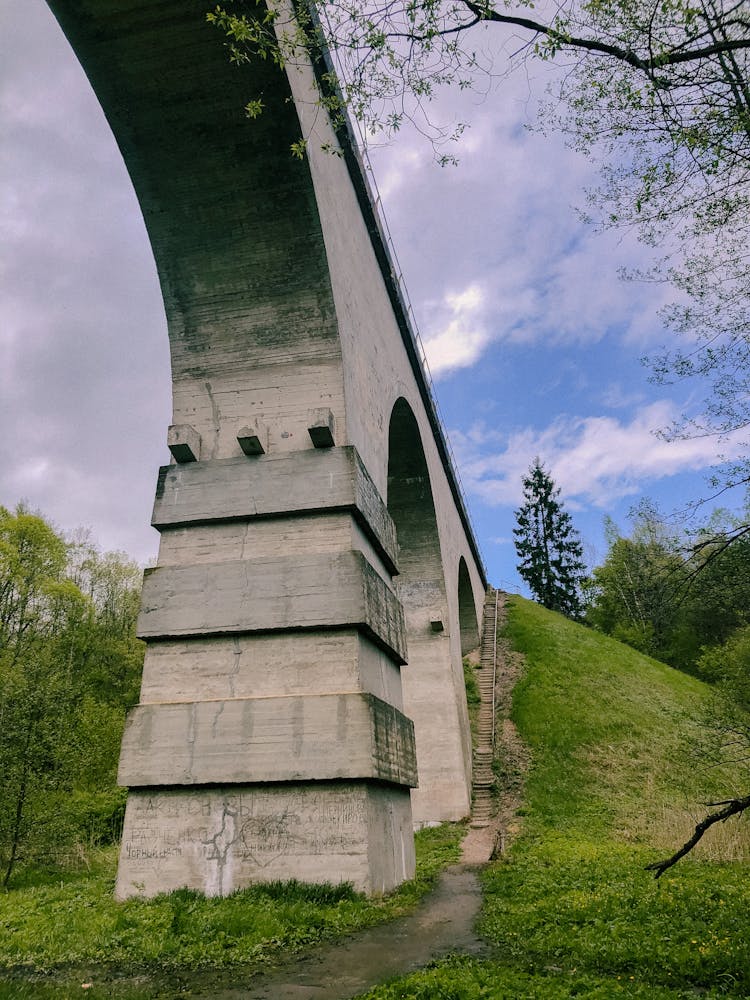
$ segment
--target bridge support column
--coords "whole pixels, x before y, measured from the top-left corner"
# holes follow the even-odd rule
[[[308,881],[351,881],[358,890],[382,893],[414,874],[410,788],[416,784],[413,724],[402,715],[400,667],[405,661],[404,614],[389,582],[396,560],[395,530],[382,501],[353,447],[330,448],[172,465],[161,470],[153,521],[161,533],[159,564],[145,578],[138,634],[148,642],[140,704],[130,713],[124,734],[119,780],[130,787],[116,895],[153,894],[185,886],[213,895],[225,894],[256,881],[293,878]]]
[[[475,590],[484,576],[417,347],[351,133],[330,121],[318,103],[313,65],[289,65],[287,73],[265,59],[231,66],[221,34],[207,24],[202,0],[47,0],[83,65],[115,135],[138,196],[159,274],[168,322],[173,382],[173,414],[168,443],[175,463],[160,472],[153,523],[162,534],[158,566],[146,575],[139,631],[148,644],[140,703],[126,723],[120,778],[130,788],[117,890],[120,897],[186,886],[221,894],[260,879],[349,880],[368,893],[388,889],[413,872],[409,789],[416,784],[413,726],[403,717],[400,668],[407,658],[403,613],[394,588],[398,527],[403,601],[409,618],[409,715],[414,704],[427,781],[414,811],[422,824],[468,813],[471,761],[453,592],[445,589],[459,553],[469,558]],[[243,109],[252,94],[263,94],[265,113],[248,128]],[[302,135],[308,143],[306,159],[289,155]]]

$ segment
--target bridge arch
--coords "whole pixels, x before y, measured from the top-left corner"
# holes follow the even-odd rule
[[[399,558],[399,574],[395,579],[396,591],[404,611],[408,663],[401,670],[404,711],[414,721],[419,787],[412,790],[412,811],[416,826],[440,820],[459,819],[469,812],[466,752],[465,697],[462,680],[457,682],[461,649],[452,633],[459,625],[449,606],[446,572],[429,468],[417,419],[408,401],[402,395],[392,407],[388,430],[387,508],[396,528]]]
[[[396,528],[399,551],[399,567],[398,586],[402,596],[409,594],[408,606],[412,632],[430,632],[430,620],[444,621],[447,613],[445,583],[439,533],[429,472],[418,424],[411,406],[402,395],[393,405],[388,426],[388,447],[387,506]]]
[[[480,640],[479,625],[471,580],[467,564],[465,559],[462,555],[459,560],[457,585],[458,599],[458,613],[461,642],[461,654],[465,655],[478,647]]]

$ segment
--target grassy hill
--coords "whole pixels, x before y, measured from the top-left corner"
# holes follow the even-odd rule
[[[704,766],[698,750],[709,740],[703,717],[711,693],[703,684],[525,600],[512,598],[506,635],[513,647],[526,655],[526,671],[513,696],[513,719],[531,751],[532,765],[526,784],[522,833],[507,856],[487,869],[482,931],[496,949],[493,961],[456,959],[367,995],[370,1000],[391,998],[524,1000],[528,998],[667,998],[750,996],[750,886],[747,863],[750,847],[746,819],[712,832],[703,848],[656,881],[644,865],[671,853],[691,833],[694,821],[706,811],[703,802],[739,791],[749,774]]]

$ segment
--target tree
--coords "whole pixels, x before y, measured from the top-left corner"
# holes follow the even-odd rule
[[[711,532],[709,545],[701,545],[688,564],[692,577],[685,602],[687,612],[693,624],[702,647],[712,648],[728,642],[737,631],[750,623],[750,536],[733,537],[731,532],[723,534]]]
[[[593,126],[595,142],[602,135],[620,139],[625,131],[639,138],[643,120],[659,130],[656,136],[701,156],[710,149],[735,160],[748,142],[747,54],[750,49],[750,20],[742,0],[689,3],[684,0],[623,0],[616,4],[600,0],[568,0],[551,8],[548,17],[529,16],[535,5],[527,0],[494,3],[490,0],[406,0],[375,3],[362,0],[326,0],[322,3],[265,5],[264,0],[231,0],[207,13],[208,21],[226,32],[231,60],[238,64],[256,56],[283,65],[301,56],[332,54],[338,74],[326,82],[342,86],[341,101],[371,132],[396,130],[407,116],[420,113],[441,85],[471,86],[477,75],[495,68],[478,56],[474,44],[488,27],[506,32],[512,66],[532,57],[550,59],[562,55],[574,58],[564,86],[583,127],[592,100],[612,118]],[[252,117],[262,109],[256,101],[248,111]],[[649,180],[649,196],[655,196],[654,177]],[[637,113],[639,122],[630,122],[628,114]]]
[[[686,590],[691,571],[680,549],[680,538],[667,528],[657,509],[645,500],[634,514],[631,537],[624,537],[610,519],[605,521],[605,533],[609,548],[604,562],[594,569],[587,584],[588,602],[586,619],[591,626],[649,655],[680,669],[690,669],[698,653],[701,642],[691,612],[694,603],[699,604],[700,597]]]
[[[15,515],[0,507],[0,787],[4,788],[0,813],[0,855],[3,884],[7,886],[30,827],[30,802],[42,787],[49,788],[57,734],[67,718],[68,701],[63,649],[70,619],[75,618],[83,595],[64,580],[66,549],[64,541],[42,520],[20,506]]]
[[[703,653],[726,642],[736,630],[747,624],[750,601],[750,538],[735,535],[736,520],[720,510],[690,535],[670,524],[650,501],[644,500],[631,514],[632,526],[629,538],[622,535],[610,519],[604,525],[609,549],[603,563],[594,569],[587,584],[588,603],[586,618],[590,625],[670,665],[715,682],[717,660],[711,660],[712,667],[702,665]]]
[[[517,526],[513,529],[516,551],[520,561],[517,567],[522,578],[529,586],[536,600],[544,606],[573,618],[579,618],[581,614],[580,586],[584,574],[583,551],[581,542],[570,517],[559,500],[560,493],[537,457],[523,481],[524,504],[515,512]]]
[[[614,528],[609,525],[608,532],[610,546],[604,563],[594,569],[590,589],[591,601],[586,618],[597,629],[649,655],[667,661],[667,635],[673,623],[676,583],[672,574],[682,566],[682,561],[659,541],[627,538],[612,534]]]
[[[115,553],[102,556],[92,544],[71,544],[42,518],[20,506],[13,513],[0,506],[0,789],[0,883],[7,887],[19,863],[54,857],[76,840],[106,841],[116,836],[125,796],[115,786],[115,774],[125,711],[136,699],[142,660],[142,646],[134,637],[140,574],[135,566]]]
[[[445,0],[404,0],[384,3],[344,0],[294,5],[296,20],[282,3],[267,9],[262,0],[235,0],[208,13],[206,18],[226,33],[231,60],[239,63],[258,57],[285,65],[304,54],[318,60],[330,54],[322,99],[330,110],[349,109],[363,124],[367,134],[396,131],[407,117],[431,125],[424,108],[442,85],[471,86],[480,75],[498,72],[488,57],[480,57],[475,46],[488,30],[503,32],[507,43],[500,76],[531,58],[563,60],[566,68],[557,92],[566,111],[549,115],[547,124],[561,126],[585,153],[616,154],[605,167],[604,201],[616,209],[606,215],[610,223],[636,225],[648,242],[684,223],[686,236],[707,232],[737,235],[733,253],[746,246],[736,228],[746,231],[750,173],[750,87],[748,80],[750,21],[746,0],[567,0],[550,8],[549,17],[529,16],[536,6],[529,0]],[[247,108],[252,117],[260,112],[263,102],[255,99]],[[446,137],[432,128],[433,138]],[[456,139],[461,128],[446,136]]]

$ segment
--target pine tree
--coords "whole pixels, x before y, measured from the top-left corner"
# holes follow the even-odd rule
[[[580,537],[559,498],[560,492],[537,457],[523,481],[524,502],[515,513],[517,526],[513,530],[519,562],[517,568],[522,578],[529,586],[535,599],[544,606],[572,618],[581,617],[580,584],[584,574],[583,551]]]

